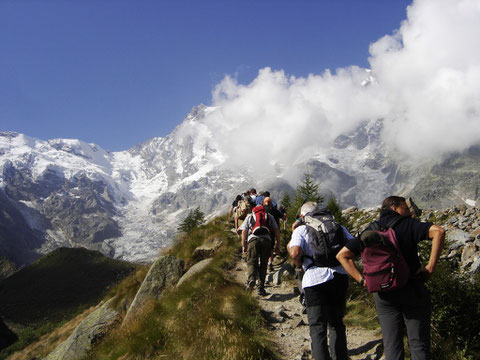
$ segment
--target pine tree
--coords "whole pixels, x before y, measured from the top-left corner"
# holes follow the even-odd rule
[[[286,192],[281,200],[281,204],[287,209],[289,209],[290,208],[292,203],[291,198],[288,192]]]
[[[315,183],[315,182],[312,178],[312,176],[308,170],[304,175],[304,178],[301,184],[297,186],[297,191],[296,200],[302,201],[302,204],[308,201],[312,201],[319,204],[323,202],[324,198],[319,194],[319,184]]]
[[[177,228],[178,231],[188,233],[190,232],[197,227],[204,224],[205,222],[204,213],[200,210],[199,206],[193,210],[190,210],[190,211],[186,218],[181,222]]]
[[[294,219],[296,218],[301,207],[305,202],[312,201],[321,204],[324,200],[323,196],[319,195],[319,184],[315,183],[309,171],[304,174],[304,180],[303,178],[302,183],[297,185],[296,195],[291,207],[287,210],[287,215],[289,219]]]
[[[342,225],[346,227],[347,227],[348,223],[348,221],[343,217],[342,212],[342,211],[335,198],[335,197],[332,196],[329,200],[329,201],[326,207],[332,214],[337,222]]]
[[[195,223],[195,226],[199,226],[204,224],[205,222],[205,218],[204,214],[200,209],[200,207],[196,207],[193,212],[193,219]]]

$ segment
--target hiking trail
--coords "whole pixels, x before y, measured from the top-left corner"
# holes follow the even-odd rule
[[[274,272],[268,271],[265,286],[266,296],[258,296],[255,289],[251,294],[257,299],[262,309],[262,313],[267,323],[267,328],[276,347],[283,360],[313,360],[311,354],[309,328],[306,314],[302,314],[302,306],[299,300],[299,296],[295,294],[292,283],[283,281],[277,285],[277,280],[283,264],[278,264],[274,263]],[[384,360],[380,331],[347,326],[347,339],[348,353],[350,360]],[[232,277],[243,286],[246,286],[247,272],[247,266],[245,260],[241,256],[231,271]]]

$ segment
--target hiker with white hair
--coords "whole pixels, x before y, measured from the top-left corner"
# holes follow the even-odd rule
[[[353,238],[344,227],[336,223],[331,213],[326,209],[322,209],[314,202],[307,202],[301,208],[300,213],[303,223],[294,230],[288,249],[290,255],[297,267],[302,267],[304,271],[302,286],[305,295],[311,342],[312,353],[315,360],[347,360],[346,330],[343,320],[346,310],[346,303],[348,283],[347,273],[336,259],[337,252],[344,246],[346,242]],[[329,333],[329,340],[327,344],[327,328]]]

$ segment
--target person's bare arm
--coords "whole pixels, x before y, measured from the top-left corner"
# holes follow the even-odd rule
[[[432,239],[432,243],[430,255],[428,263],[417,271],[417,275],[424,275],[427,280],[430,276],[431,277],[437,265],[442,251],[444,246],[445,238],[445,230],[441,227],[437,225],[432,225],[429,230],[429,238]]]
[[[365,282],[362,275],[355,265],[354,260],[355,256],[353,252],[346,247],[343,247],[338,253],[336,257],[340,263],[353,279],[362,284],[363,279],[363,286],[366,286]]]
[[[247,238],[247,234],[248,232],[247,230],[243,230],[242,233],[242,252],[245,253],[247,249],[246,247],[247,241],[246,242]]]
[[[302,263],[302,260],[303,252],[300,246],[292,246],[288,248],[288,250],[289,254],[292,259],[297,267],[301,267]]]

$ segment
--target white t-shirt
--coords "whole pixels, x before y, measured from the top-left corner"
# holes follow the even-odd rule
[[[329,267],[321,267],[313,266],[306,270],[307,267],[312,263],[311,259],[304,257],[302,266],[305,272],[302,282],[302,288],[310,287],[321,284],[333,279],[335,271],[341,274],[347,274],[346,270],[340,265],[331,268]],[[308,235],[306,225],[301,225],[294,230],[291,240],[289,243],[289,247],[298,246],[302,249],[303,254],[312,257],[312,252],[308,243],[307,237]],[[348,241],[354,237],[342,226],[345,235]]]

